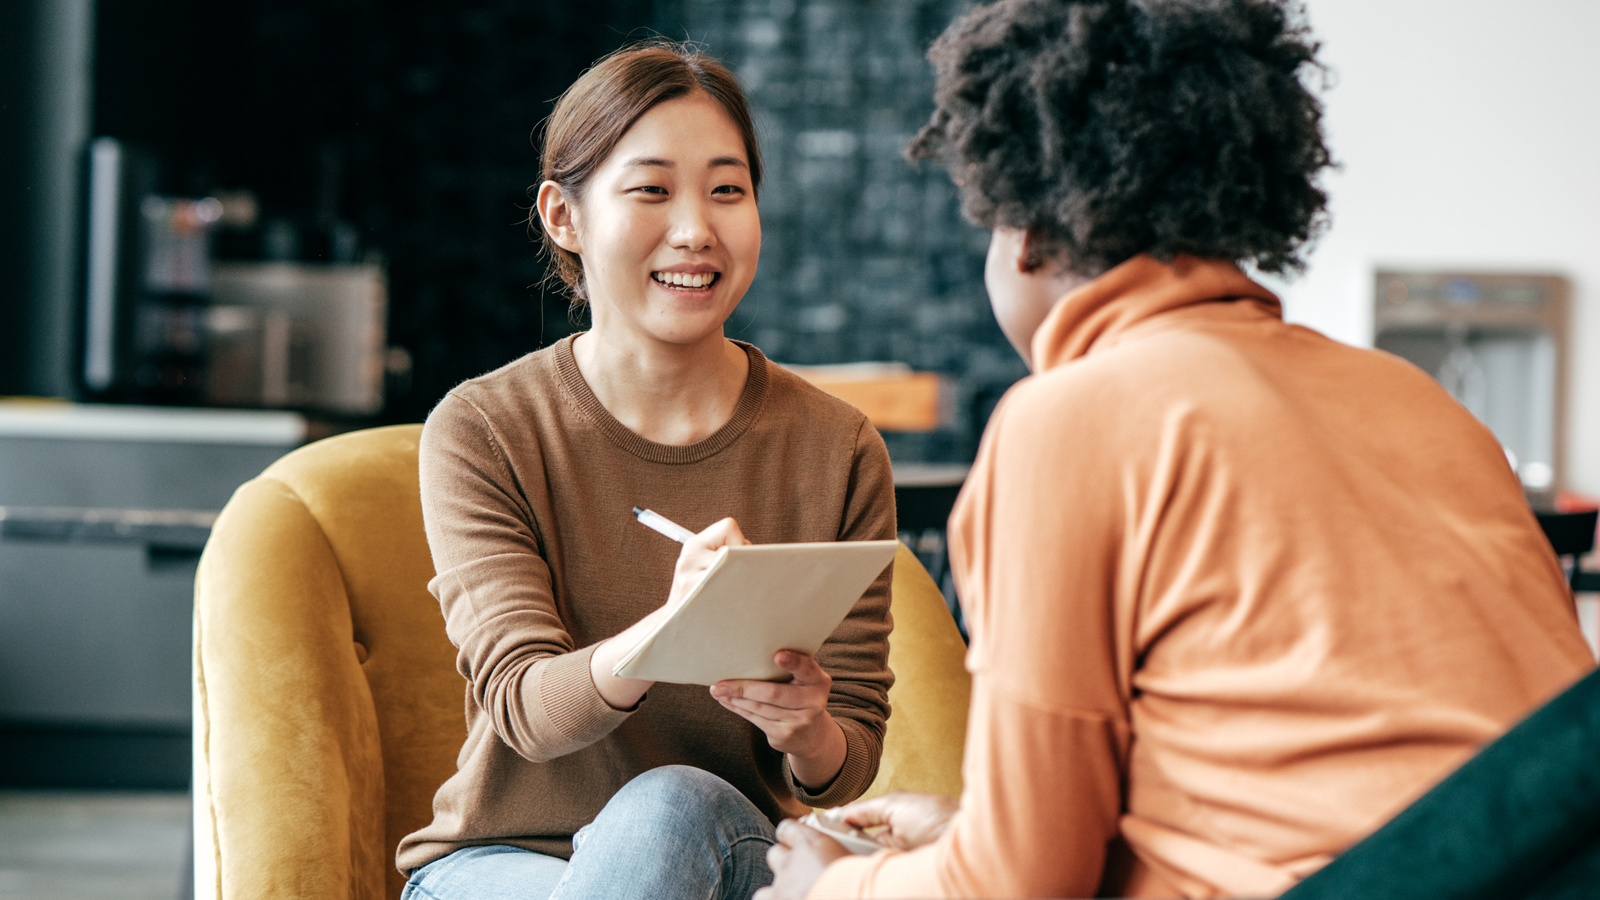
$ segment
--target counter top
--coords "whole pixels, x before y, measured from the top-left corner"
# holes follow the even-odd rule
[[[308,423],[303,415],[287,411],[161,407],[103,404],[80,404],[51,400],[11,399],[0,401],[0,438],[18,438],[281,446],[289,449],[306,441]]]
[[[212,511],[115,509],[89,509],[62,507],[0,507],[0,540],[27,540],[63,543],[91,542],[133,543],[173,550],[198,551],[204,547],[218,514]]]

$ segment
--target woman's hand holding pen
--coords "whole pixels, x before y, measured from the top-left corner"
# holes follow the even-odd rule
[[[700,580],[716,559],[717,552],[725,546],[732,547],[749,544],[734,518],[723,518],[684,541],[675,568],[673,582],[665,609],[674,608]]]
[[[642,618],[633,625],[600,644],[590,659],[590,675],[602,698],[615,709],[629,709],[636,705],[654,682],[620,677],[613,673],[616,666],[692,589],[715,559],[718,550],[725,546],[738,546],[748,543],[734,520],[726,517],[697,534],[686,535],[675,569],[673,583],[666,603]]]

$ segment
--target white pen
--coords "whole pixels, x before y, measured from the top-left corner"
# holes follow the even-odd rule
[[[642,524],[663,535],[681,543],[685,543],[696,536],[695,533],[679,525],[651,510],[634,507],[632,512]]]

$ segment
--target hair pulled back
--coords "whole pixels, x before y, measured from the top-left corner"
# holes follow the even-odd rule
[[[561,95],[544,127],[540,181],[553,181],[570,200],[580,203],[590,180],[633,124],[655,105],[699,91],[708,95],[723,107],[743,136],[753,191],[758,197],[762,174],[762,163],[754,125],[745,96],[734,75],[721,62],[686,43],[656,40],[621,48],[597,61]],[[533,211],[529,222],[538,228],[544,248],[578,306],[588,302],[581,257],[556,245]]]
[[[1168,261],[1177,253],[1253,264],[1267,273],[1302,270],[1304,249],[1325,228],[1327,195],[1316,184],[1320,170],[1333,164],[1322,136],[1320,102],[1299,79],[1302,67],[1318,68],[1315,44],[1297,12],[1278,0],[1001,0],[957,19],[933,44],[928,55],[936,70],[936,112],[906,150],[911,159],[932,159],[947,167],[959,189],[964,215],[981,226],[1029,229],[1039,241],[1039,257],[1054,259],[1080,274],[1093,275],[1143,252]]]

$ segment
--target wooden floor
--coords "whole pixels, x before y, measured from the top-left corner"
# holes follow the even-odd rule
[[[190,806],[188,794],[162,793],[0,790],[0,900],[177,900],[186,860]]]

